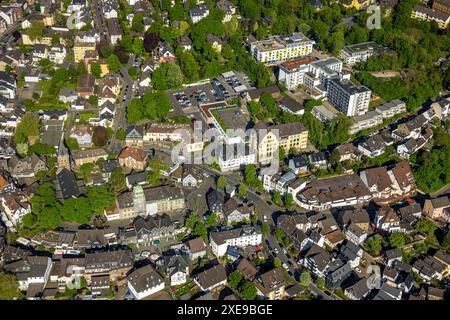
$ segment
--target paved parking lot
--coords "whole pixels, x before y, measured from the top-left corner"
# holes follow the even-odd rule
[[[217,94],[210,83],[205,84],[188,87],[182,89],[169,92],[168,95],[172,106],[174,106],[174,114],[180,114],[198,111],[197,105],[215,102],[218,100]]]

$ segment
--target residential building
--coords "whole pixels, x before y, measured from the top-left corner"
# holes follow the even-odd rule
[[[423,211],[426,216],[432,219],[441,219],[445,221],[449,221],[450,219],[450,202],[448,196],[440,196],[442,197],[431,199],[427,199],[424,204]]]
[[[191,9],[190,8],[189,14],[191,19],[194,24],[199,22],[201,20],[209,15],[209,9],[207,4],[205,3],[198,6]]]
[[[317,58],[309,56],[305,56],[307,57],[302,57],[293,59],[282,63],[279,68],[278,75],[278,81],[283,84],[288,90],[295,91],[299,85],[304,84],[304,76],[306,72],[308,72],[310,63],[317,60]]]
[[[167,214],[163,213],[150,216],[145,218],[138,216],[134,221],[134,229],[136,233],[136,244],[139,246],[147,246],[156,245],[163,241],[167,241],[175,239],[180,232],[180,228],[178,223],[170,218]]]
[[[328,87],[328,92],[327,97],[329,102],[338,110],[343,113],[347,116],[353,116],[365,114],[368,110],[369,105],[371,96],[371,90],[364,86],[357,86],[352,83],[348,80],[330,79]]]
[[[366,43],[361,43],[347,46],[340,50],[339,57],[347,64],[352,65],[363,62],[367,61],[368,57],[379,55],[388,51],[386,48],[374,42],[364,42]]]
[[[318,105],[320,106],[314,106],[311,112],[316,118],[325,124],[329,123],[331,121],[338,116],[337,115],[337,114],[333,112],[324,106],[322,105]]]
[[[278,107],[280,107],[283,111],[288,112],[295,115],[303,115],[305,111],[305,109],[301,103],[288,96],[284,97],[283,97],[277,101]]]
[[[383,120],[382,116],[378,111],[374,110],[361,115],[356,115],[358,116],[353,117],[353,123],[350,128],[349,131],[350,134],[354,134],[360,131],[376,127],[381,124],[382,124]]]
[[[368,286],[368,279],[366,278],[361,278],[361,279],[356,282],[356,283],[349,287],[344,290],[344,294],[352,300],[362,300],[369,294],[371,290]]]
[[[231,19],[236,13],[236,7],[231,1],[227,0],[220,0],[216,3],[216,7],[222,11],[223,13],[224,11],[224,17],[222,21],[224,23],[231,21]]]
[[[383,119],[391,118],[399,114],[406,112],[406,103],[400,100],[396,99],[397,100],[392,100],[385,103],[379,106],[375,109],[379,114],[381,114]]]
[[[225,255],[227,251],[228,246],[244,247],[249,246],[255,246],[261,243],[262,239],[262,235],[259,227],[255,225],[256,226],[244,226],[229,230],[210,232],[210,243],[212,251],[217,257],[221,257]]]
[[[143,129],[142,127],[133,125],[131,125],[127,127],[126,132],[125,145],[128,146],[134,147],[138,147],[142,148],[143,146],[143,135],[144,137]]]
[[[411,14],[411,18],[426,21],[433,21],[437,23],[439,28],[441,29],[445,29],[449,26],[450,20],[450,13],[443,12],[428,8],[429,7],[418,6],[414,6],[414,7]]]
[[[292,33],[294,34],[272,36],[259,41],[253,42],[251,45],[250,50],[255,60],[267,64],[276,64],[294,58],[307,55],[311,53],[313,48],[314,42],[309,39],[302,33]]]
[[[79,146],[83,148],[84,147],[90,147],[92,144],[92,140],[93,132],[92,127],[88,124],[84,125],[73,125],[70,131],[69,137],[77,140]]]
[[[109,273],[112,281],[125,277],[126,273],[133,267],[134,262],[131,250],[127,249],[121,249],[113,251],[103,251],[89,252],[85,254],[85,260],[86,264],[85,269],[85,275],[89,280],[92,275],[94,275]]]
[[[297,122],[275,125],[268,125],[259,121],[253,128],[258,131],[258,141],[254,140],[253,144],[258,151],[258,162],[263,163],[269,163],[274,157],[279,148],[283,148],[286,152],[292,149],[299,151],[306,148],[308,143],[308,130],[301,124]],[[265,135],[263,130],[267,130]]]
[[[34,286],[38,286],[38,291],[42,291],[46,284],[49,278],[52,267],[52,262],[51,258],[44,256],[28,256],[23,259],[5,265],[4,268],[7,271],[15,274],[18,281],[18,285],[19,289],[25,291]]]
[[[101,149],[95,149],[77,150],[72,152],[72,158],[74,162],[75,166],[79,167],[84,164],[91,163],[95,163],[100,159],[106,160],[108,158],[108,154],[105,150],[100,148]]]
[[[32,156],[24,158],[19,158],[15,155],[8,159],[8,169],[12,176],[17,179],[24,178],[33,178],[38,171],[47,171],[46,163],[45,159],[41,158],[34,153]]]
[[[353,175],[348,175],[315,180],[307,183],[305,188],[299,192],[294,197],[294,201],[300,206],[309,210],[323,210],[335,207],[340,207],[364,203],[371,199],[371,193],[364,183],[358,175],[352,174]]]
[[[332,259],[331,255],[324,249],[315,244],[311,244],[313,245],[305,252],[304,256],[300,260],[301,264],[306,268],[313,273],[313,275],[317,277],[321,277],[325,278],[327,269],[329,264],[331,263]]]
[[[220,168],[223,172],[242,169],[247,165],[252,164],[256,164],[256,152],[252,148],[249,143],[237,143],[229,144],[223,143],[217,145],[216,156]]]
[[[81,76],[80,77],[77,83],[77,93],[79,97],[88,98],[92,95],[94,94],[95,84],[95,77],[91,74],[85,74]]]
[[[252,281],[255,285],[257,291],[257,295],[262,297],[268,300],[281,300],[286,295],[285,290],[286,286],[286,282],[284,277],[282,268],[278,267],[262,274]]]
[[[94,42],[87,42],[75,41],[73,48],[74,52],[74,61],[77,63],[83,60],[87,51],[95,51],[96,49],[96,43]]]
[[[199,286],[202,291],[209,292],[214,289],[226,284],[227,282],[227,276],[226,271],[222,264],[218,264],[199,273],[194,276],[194,282]]]
[[[432,9],[437,11],[445,13],[450,14],[450,2],[447,0],[434,0],[432,4]]]
[[[359,143],[358,144],[358,150],[364,155],[370,158],[374,158],[384,153],[386,149],[386,145],[385,142],[380,134],[376,134],[376,135],[371,136],[364,140]]]
[[[165,285],[164,280],[154,268],[150,264],[135,270],[127,276],[127,286],[130,291],[132,295],[136,300],[140,300],[145,298],[164,289]]]
[[[118,156],[119,164],[123,167],[125,167],[136,170],[144,170],[146,166],[147,162],[148,154],[147,154],[141,149],[134,147],[125,147]]]
[[[244,220],[248,221],[254,213],[254,209],[246,204],[244,203],[239,203],[236,199],[232,197],[227,200],[224,204],[223,208],[223,212],[224,218],[227,224],[230,225],[237,223],[243,222]]]
[[[207,255],[206,248],[204,241],[201,237],[197,237],[188,241],[188,248],[189,246],[191,260],[196,260]]]

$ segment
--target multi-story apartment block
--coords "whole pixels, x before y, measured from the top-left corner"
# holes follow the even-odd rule
[[[276,64],[294,58],[307,55],[311,53],[315,42],[309,39],[301,33],[292,33],[294,34],[272,36],[259,41],[253,42],[250,49],[255,60],[269,65],[272,64]]]
[[[287,61],[281,64],[279,70],[278,77],[278,81],[286,86],[288,90],[294,91],[299,85],[304,83],[304,77],[305,73],[309,71],[309,64],[317,60],[318,59],[314,57],[309,56],[303,57]]]
[[[445,13],[450,15],[450,1],[448,0],[434,0],[432,5],[432,9],[440,12]]]
[[[325,59],[316,61],[310,63],[308,71],[305,77],[305,83],[308,87],[312,88],[316,86],[315,83],[316,83],[315,79],[317,79],[319,83],[326,87],[328,86],[328,82],[330,78],[338,76],[338,73],[341,73],[343,64],[342,62],[334,57],[330,57]]]
[[[225,255],[227,251],[228,246],[234,246],[243,248],[247,246],[255,246],[261,243],[262,239],[262,234],[258,225],[254,226],[245,226],[229,230],[221,231],[210,232],[210,243],[212,251],[217,257],[221,257]]]
[[[406,105],[403,101],[396,99],[397,100],[392,100],[387,102],[382,105],[381,105],[375,109],[381,115],[383,119],[394,117],[396,115],[401,113],[406,112]]]
[[[328,92],[328,100],[335,108],[343,113],[347,116],[352,116],[365,114],[368,110],[371,96],[371,90],[364,86],[357,86],[348,80],[341,81],[338,79],[333,79],[329,81]]]
[[[350,65],[359,63],[364,62],[371,56],[378,55],[382,53],[387,52],[386,48],[374,42],[364,42],[366,43],[361,43],[347,46],[342,49],[339,53],[339,57],[346,63]]]
[[[426,21],[434,21],[438,24],[439,28],[444,29],[448,27],[450,22],[450,15],[449,13],[441,12],[436,10],[421,6],[415,6],[412,11],[411,18]]]
[[[139,216],[143,216],[154,215],[158,213],[174,211],[185,207],[185,201],[183,192],[178,188],[168,185],[151,188],[144,189],[138,185],[131,191],[124,192],[116,196],[116,201],[115,208],[111,210],[106,214],[109,221],[123,219],[130,219]]]
[[[80,42],[76,41],[73,48],[74,52],[74,61],[78,63],[79,62],[83,60],[87,51],[95,51],[96,49],[96,43],[94,42]]]
[[[224,143],[219,145],[216,151],[216,156],[219,165],[222,171],[227,171],[236,170],[241,168],[249,164],[256,164],[256,153],[254,149],[252,149],[249,143],[240,143],[228,144]]]
[[[374,110],[361,115],[355,116],[353,119],[353,123],[349,130],[349,134],[354,134],[360,131],[375,127],[379,125],[383,122],[383,118],[382,115],[375,110]]]
[[[261,134],[261,130],[267,130],[267,132],[264,136],[260,136],[259,139],[253,139],[252,144],[258,151],[258,157],[257,161],[261,163],[267,163],[271,161],[276,154],[275,153],[279,148],[283,148],[285,151],[289,151],[290,149],[301,150],[307,147],[308,141],[308,130],[299,123],[290,123],[268,126],[267,124],[260,122],[253,127],[258,131],[257,135]],[[278,135],[276,134],[276,130],[278,130]]]

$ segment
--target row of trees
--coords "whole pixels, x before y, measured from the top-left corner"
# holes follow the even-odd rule
[[[147,119],[152,120],[164,120],[170,110],[170,102],[168,97],[164,91],[152,91],[144,94],[141,99],[137,98],[133,98],[130,103],[127,107],[127,120],[131,123],[135,123],[141,120]]]
[[[113,189],[110,184],[105,184],[95,187],[87,187],[87,191],[86,196],[82,196],[78,198],[73,198],[65,199],[62,204],[56,199],[56,190],[54,184],[50,182],[44,182],[37,190],[31,201],[32,213],[28,214],[24,217],[21,231],[23,235],[33,235],[47,228],[52,229],[58,228],[63,221],[67,221],[76,222],[80,224],[84,224],[89,223],[95,214],[102,214],[104,209],[112,206],[114,202],[115,196]]]

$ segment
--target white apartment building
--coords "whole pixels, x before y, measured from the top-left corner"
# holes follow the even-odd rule
[[[349,134],[354,134],[360,131],[375,127],[379,125],[383,122],[383,117],[378,111],[374,110],[361,115],[355,116],[353,119],[353,123],[349,130]]]
[[[397,100],[392,100],[387,102],[382,105],[378,106],[375,110],[379,113],[381,114],[383,119],[394,117],[396,115],[401,113],[406,112],[406,105],[403,101],[396,99]]]
[[[252,149],[248,143],[243,143],[225,144],[219,145],[216,151],[216,155],[221,171],[228,171],[240,169],[242,167],[249,164],[256,164],[256,151]]]
[[[333,79],[329,81],[328,92],[328,101],[339,111],[343,113],[347,116],[353,116],[365,114],[368,110],[371,96],[371,90],[364,86],[357,86],[348,80],[341,81],[338,79]]]
[[[304,83],[304,75],[309,69],[309,64],[317,60],[318,59],[314,57],[309,56],[303,57],[287,61],[281,64],[279,70],[278,77],[278,81],[283,84],[289,90],[294,91],[299,85]]]
[[[255,60],[262,63],[269,64],[276,64],[294,58],[307,55],[312,53],[314,42],[301,33],[292,33],[294,34],[272,36],[262,40],[258,41],[252,43],[250,50]]]
[[[363,62],[367,61],[371,56],[380,54],[386,50],[386,48],[374,42],[364,42],[366,43],[361,43],[347,46],[340,50],[339,57],[347,64],[352,65]]]
[[[217,257],[225,256],[228,246],[242,247],[251,246],[255,246],[261,243],[262,239],[262,234],[258,226],[245,226],[229,230],[210,232],[210,243],[212,251]]]

